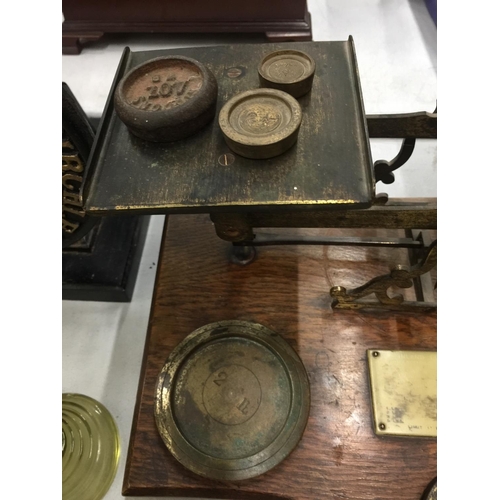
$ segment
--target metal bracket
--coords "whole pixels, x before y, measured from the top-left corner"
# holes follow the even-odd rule
[[[319,237],[315,236],[295,235],[281,235],[262,232],[264,233],[257,233],[251,242],[234,242],[233,245],[238,248],[250,246],[255,247],[281,245],[322,245],[364,247],[385,247],[398,248],[421,249],[424,243],[411,237],[399,238],[361,237],[331,237],[325,236]]]
[[[403,142],[400,150],[397,156],[389,162],[385,160],[379,160],[374,163],[374,173],[376,182],[382,181],[385,184],[392,184],[395,179],[393,172],[408,161],[414,151],[416,139],[414,138],[406,138]]]
[[[378,276],[361,286],[351,290],[347,290],[341,286],[333,286],[329,292],[333,299],[331,308],[347,309],[380,308],[404,311],[418,310],[434,310],[438,307],[435,301],[424,302],[420,301],[404,301],[404,297],[400,294],[390,297],[387,290],[393,286],[401,288],[409,288],[416,284],[415,280],[431,270],[437,265],[437,240],[434,240],[427,249],[424,258],[418,263],[407,269],[403,266],[399,265],[392,269],[389,274]],[[373,293],[377,300],[362,300]],[[417,292],[417,297],[423,297],[423,291]]]
[[[393,172],[407,162],[413,152],[417,138],[437,139],[437,106],[433,113],[422,112],[390,115],[366,115],[370,138],[405,138],[398,154],[392,161],[379,160],[374,163],[374,173],[376,182],[382,181],[385,184],[392,184],[395,180]]]

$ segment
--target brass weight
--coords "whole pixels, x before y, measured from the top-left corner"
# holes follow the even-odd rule
[[[261,159],[271,158],[279,155],[291,148],[297,140],[302,118],[302,112],[299,103],[289,94],[279,90],[263,88],[239,93],[228,101],[222,108],[219,114],[219,124],[228,147],[237,154],[246,158]]]
[[[312,87],[315,71],[315,63],[311,56],[303,52],[295,50],[279,50],[266,55],[261,62],[258,69],[260,83],[262,87],[272,88],[284,91],[296,98],[298,98],[308,93]]]

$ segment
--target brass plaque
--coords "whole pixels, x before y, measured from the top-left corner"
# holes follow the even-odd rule
[[[377,435],[387,435],[425,437],[437,437],[437,353],[433,351],[408,351],[368,350],[367,355],[370,379],[372,402],[374,430]]]
[[[204,326],[190,334],[170,355],[159,376],[156,391],[155,418],[161,437],[175,458],[190,470],[205,477],[220,480],[242,480],[262,474],[281,462],[299,442],[307,422],[310,403],[309,383],[306,371],[298,355],[280,336],[261,325],[240,321],[222,321]]]

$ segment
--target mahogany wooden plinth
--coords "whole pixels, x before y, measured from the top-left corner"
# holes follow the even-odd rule
[[[270,42],[301,41],[312,41],[312,26],[306,0],[254,0],[250,2],[235,2],[231,0],[217,0],[209,2],[205,0],[170,0],[166,3],[162,0],[121,0],[117,3],[113,0],[63,0],[62,5],[64,20],[62,27],[62,54],[80,54],[83,44],[97,40],[105,34],[132,34],[163,33],[167,35],[173,33],[207,33],[264,34]]]
[[[230,261],[231,244],[218,238],[208,215],[169,216],[163,240],[128,454],[123,487],[123,495],[172,496],[247,499],[278,499],[419,500],[428,483],[436,476],[436,439],[376,437],[373,431],[366,354],[366,349],[436,350],[436,314],[380,311],[344,311],[331,309],[329,290],[334,284],[349,287],[358,286],[398,264],[407,264],[407,251],[403,249],[319,246],[280,246],[259,248],[256,260],[248,266],[240,266]],[[224,483],[201,478],[187,470],[171,456],[156,430],[153,408],[156,379],[169,353],[189,333],[205,324],[226,319],[246,320],[260,323],[280,334],[299,354],[307,370],[311,388],[310,417],[302,439],[296,448],[285,460],[270,471],[258,477],[238,483]],[[292,229],[287,233],[372,236],[403,236],[399,231]],[[411,299],[412,291],[405,291],[406,298]]]

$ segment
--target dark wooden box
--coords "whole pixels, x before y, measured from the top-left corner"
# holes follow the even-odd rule
[[[205,0],[148,0],[144,1],[130,0],[88,0],[84,2],[80,0],[62,0],[64,20],[62,27],[63,54],[79,54],[82,42],[96,40],[107,33],[265,33],[270,41],[303,41],[312,40],[311,23],[306,0],[258,0],[250,1],[218,0],[209,2]]]

